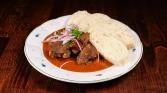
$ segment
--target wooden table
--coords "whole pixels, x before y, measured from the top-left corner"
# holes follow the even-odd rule
[[[101,0],[4,0],[0,2],[0,93],[60,93],[167,93],[167,6],[165,1],[159,0]],[[31,67],[26,58],[23,51],[25,39],[32,30],[33,29],[47,20],[74,13],[78,10],[84,10],[82,9],[87,10],[92,13],[97,12],[105,13],[111,17],[120,21],[128,25],[137,32],[144,46],[144,53],[142,58],[138,65],[131,71],[127,74],[117,79],[102,83],[94,84],[83,85],[66,83],[49,78],[41,74],[33,68]]]

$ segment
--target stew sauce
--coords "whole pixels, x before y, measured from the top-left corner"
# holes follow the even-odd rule
[[[44,55],[49,61],[50,62],[56,66],[58,67],[62,67],[60,68],[62,69],[78,72],[89,72],[98,71],[109,67],[113,65],[112,64],[103,58],[99,58],[101,59],[99,61],[95,60],[94,62],[87,64],[76,64],[76,58],[66,58],[68,59],[60,58],[53,58],[50,56],[49,55],[49,48],[50,50],[49,44],[48,42],[44,42],[43,45],[43,51]],[[53,33],[51,34],[44,39],[46,39],[53,34]],[[65,63],[66,61],[66,65]]]

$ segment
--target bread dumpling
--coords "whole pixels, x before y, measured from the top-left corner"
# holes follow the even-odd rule
[[[96,25],[96,24],[100,23],[104,24],[102,23],[106,24],[111,22],[112,20],[110,17],[104,14],[100,13],[95,13],[91,14],[89,18],[90,18],[88,22],[89,22],[90,26]]]
[[[101,32],[101,34],[105,34],[103,35],[110,37],[108,36],[112,36],[120,41],[129,49],[133,48],[134,46],[134,42],[132,37],[126,30],[130,29],[130,28],[122,26],[122,24],[112,22],[114,23],[110,24],[99,23],[91,27],[89,30],[90,33],[95,32],[97,33]]]
[[[100,32],[96,33],[97,32],[92,32],[90,35],[90,41],[96,48],[101,55],[107,60],[115,65],[123,65],[127,63],[128,62],[129,52],[125,45],[123,43],[112,36],[107,36],[104,34]]]
[[[115,20],[104,14],[99,13],[95,13],[91,14],[86,11],[79,11],[75,13],[74,13],[67,22],[66,28],[70,27],[71,24],[74,24],[79,26],[79,30],[83,32],[88,32],[90,36],[90,41],[93,45],[104,58],[115,65],[122,65],[127,63],[128,62],[129,54],[129,49],[130,49],[134,47],[134,42],[132,37],[131,34],[129,34],[127,30],[129,30],[131,29],[127,26],[118,21]]]

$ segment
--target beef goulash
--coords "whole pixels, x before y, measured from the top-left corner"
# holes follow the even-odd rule
[[[130,34],[124,31],[125,30],[129,28],[124,25],[120,25],[120,23],[111,18],[104,14],[98,13],[91,14],[86,11],[78,11],[71,16],[67,22],[65,28],[63,28],[59,30],[52,33],[45,38],[43,42],[43,49],[45,57],[52,63],[58,67],[62,69],[79,72],[91,72],[101,70],[109,67],[113,65],[123,65],[127,63],[128,62],[129,50],[136,46],[134,46],[134,44],[133,39]]]

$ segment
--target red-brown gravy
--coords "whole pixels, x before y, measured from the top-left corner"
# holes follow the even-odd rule
[[[68,59],[60,58],[53,58],[50,56],[49,55],[49,46],[48,42],[44,42],[43,45],[43,51],[46,58],[53,64],[58,67],[60,67],[63,63],[68,62],[67,64],[63,65],[62,69],[73,71],[78,72],[91,72],[100,70],[110,67],[112,64],[106,60],[104,59],[100,59],[99,62],[96,60],[93,62],[89,64],[79,64],[81,65],[76,64],[76,58],[66,58]],[[45,38],[46,40],[50,35]]]

